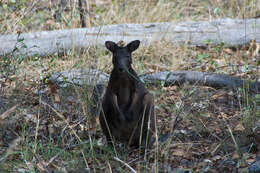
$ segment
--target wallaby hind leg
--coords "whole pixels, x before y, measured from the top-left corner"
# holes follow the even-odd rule
[[[101,127],[106,137],[108,143],[111,143],[114,137],[115,138],[119,138],[121,135],[121,131],[119,130],[122,125],[121,125],[125,120],[124,114],[123,114],[118,105],[118,103],[116,95],[114,93],[107,91],[107,92],[104,99],[102,104],[102,108],[99,119]]]
[[[110,128],[106,118],[103,112],[102,111],[103,111],[102,109],[100,115],[99,120],[100,124],[103,132],[106,137],[107,141],[107,142],[110,146],[112,143],[111,129]]]
[[[152,139],[151,139],[155,129],[154,106],[154,101],[153,96],[149,93],[148,93],[143,97],[142,106],[142,122],[141,124],[143,133],[142,134],[141,146],[146,148],[150,148],[151,146]]]

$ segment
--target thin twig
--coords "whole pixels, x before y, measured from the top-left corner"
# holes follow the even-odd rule
[[[11,113],[15,111],[15,110],[19,104],[16,104],[16,105],[12,107],[0,115],[0,121],[2,118],[2,120],[8,117]]]
[[[137,173],[132,167],[123,161],[118,158],[119,157],[114,157],[114,159],[122,163],[129,168],[132,172]]]

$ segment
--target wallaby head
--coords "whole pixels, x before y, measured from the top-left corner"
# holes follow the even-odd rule
[[[117,44],[111,41],[106,41],[105,44],[106,48],[111,51],[113,55],[113,59],[112,60],[114,68],[114,72],[119,73],[117,74],[122,74],[126,73],[130,70],[132,61],[132,57],[131,56],[132,52],[136,50],[139,46],[140,45],[140,41],[139,40],[135,40],[135,41],[130,42],[127,46],[123,47],[118,46]]]

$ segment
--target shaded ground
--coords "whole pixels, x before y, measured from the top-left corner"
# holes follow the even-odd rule
[[[98,123],[87,109],[86,104],[87,99],[78,93],[83,93],[84,89],[80,88],[76,88],[74,97],[63,96],[68,92],[60,90],[56,93],[48,89],[40,96],[24,90],[22,95],[7,95],[1,96],[1,112],[17,105],[16,109],[9,113],[4,120],[1,120],[1,141],[0,146],[2,154],[6,154],[6,158],[2,157],[2,166],[0,169],[14,169],[17,165],[17,161],[23,158],[29,161],[31,157],[36,157],[31,162],[36,163],[38,170],[52,169],[80,170],[86,167],[84,160],[85,156],[90,170],[103,171],[107,169],[106,163],[108,160],[112,169],[120,172],[118,166],[123,170],[127,170],[127,168],[113,159],[113,157],[118,157],[136,170],[155,170],[157,165],[160,170],[174,170],[174,168],[180,168],[191,169],[195,171],[201,171],[206,170],[216,172],[222,171],[227,172],[234,172],[248,167],[247,163],[253,161],[259,151],[259,115],[257,115],[256,104],[252,96],[243,95],[243,92],[237,92],[225,90],[217,90],[207,87],[201,87],[185,85],[181,87],[172,86],[168,87],[149,87],[151,92],[155,94],[156,101],[157,127],[159,137],[167,134],[171,134],[167,141],[159,142],[150,153],[148,158],[149,162],[143,162],[138,156],[138,150],[133,149],[125,150],[123,146],[118,145],[116,148],[116,153],[105,145],[103,140],[104,138]],[[181,120],[173,133],[171,133],[173,123],[177,114],[180,114]],[[70,165],[70,158],[79,163]],[[68,90],[71,94],[74,88]],[[42,168],[41,164],[47,166]],[[62,98],[68,98],[66,101]],[[9,165],[10,162],[15,165]],[[251,129],[255,129],[254,133]],[[100,167],[97,165],[104,165]]]

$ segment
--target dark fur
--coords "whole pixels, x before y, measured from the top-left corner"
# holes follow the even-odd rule
[[[109,41],[106,42],[106,46],[113,54],[113,68],[102,104],[103,111],[101,111],[100,120],[101,127],[108,141],[111,145],[112,140],[120,141],[125,143],[130,146],[134,146],[146,148],[151,146],[151,139],[155,129],[154,103],[154,99],[152,95],[146,90],[143,83],[139,80],[138,76],[131,66],[132,60],[131,53],[139,47],[140,41],[136,40],[130,43],[124,47],[120,47],[116,45],[116,43]]]

